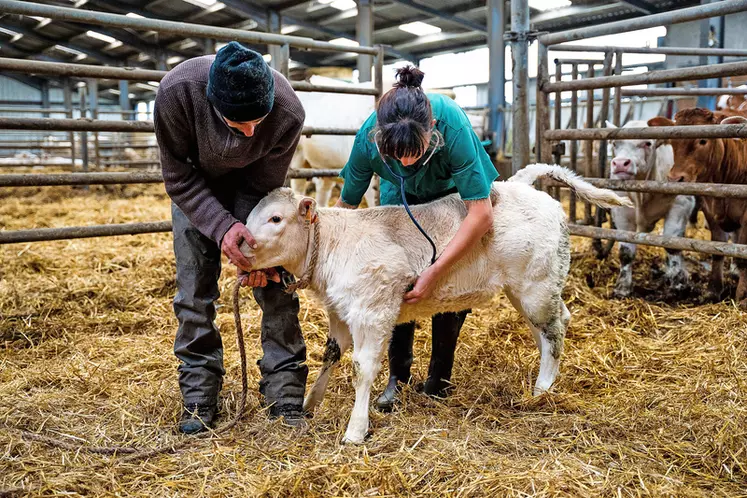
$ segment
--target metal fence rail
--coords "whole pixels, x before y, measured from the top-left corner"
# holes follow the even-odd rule
[[[572,145],[578,140],[585,140],[587,145],[585,175],[590,182],[598,186],[633,192],[698,195],[742,199],[747,199],[747,185],[673,184],[659,182],[615,181],[606,179],[605,166],[606,140],[624,139],[729,138],[747,138],[747,125],[683,126],[641,128],[594,128],[593,114],[587,118],[586,129],[578,129],[575,124],[567,129],[561,129],[556,118],[555,129],[551,129],[549,94],[554,93],[557,100],[561,100],[561,92],[587,90],[590,103],[594,98],[594,90],[602,89],[602,111],[609,109],[611,103],[609,88],[615,88],[614,110],[615,124],[619,126],[621,96],[647,97],[651,96],[746,95],[745,89],[725,89],[653,88],[638,90],[622,88],[630,85],[664,83],[706,79],[747,74],[747,62],[743,61],[654,71],[641,74],[620,75],[622,54],[627,53],[657,53],[670,55],[719,56],[747,57],[747,50],[678,47],[636,48],[605,46],[557,45],[563,42],[703,19],[739,12],[747,11],[747,0],[730,0],[590,27],[538,36],[537,127],[535,150],[538,162],[550,163],[554,155],[557,163],[564,151],[560,140],[571,140],[573,155],[577,155],[577,148]],[[586,225],[597,224],[593,226],[570,225],[571,233],[596,239],[593,246],[599,256],[606,255],[598,239],[605,239],[718,255],[747,258],[747,246],[605,229],[600,227],[605,218],[603,210],[597,210],[596,220],[592,220],[590,207],[586,207]],[[595,73],[590,71],[587,78],[564,81],[559,78],[552,82],[549,72],[549,51],[600,52],[604,54],[604,76],[594,77]],[[598,179],[588,178],[593,173],[592,140],[600,140]],[[562,59],[557,63],[570,63],[576,68],[582,61],[574,59]],[[614,55],[616,62],[616,75],[611,75],[609,62]],[[513,106],[527,106],[526,102],[517,99]],[[529,139],[526,132],[521,139],[528,143]],[[558,184],[550,182],[550,190],[554,189]],[[576,165],[576,158],[572,157],[570,163]],[[571,106],[579,104],[574,97]],[[596,59],[585,63],[596,64]]]

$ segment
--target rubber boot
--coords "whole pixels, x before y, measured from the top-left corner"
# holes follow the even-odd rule
[[[427,379],[423,387],[423,392],[428,395],[442,398],[446,397],[453,387],[450,381],[453,367],[455,349],[461,328],[470,310],[465,310],[457,313],[449,312],[436,315],[432,318],[432,352]]]
[[[402,324],[396,326],[393,332],[388,351],[388,356],[390,377],[387,385],[384,391],[376,401],[376,405],[379,410],[385,412],[390,412],[399,401],[400,383],[407,383],[410,379],[410,371],[413,360],[413,346],[415,326],[414,322]]]

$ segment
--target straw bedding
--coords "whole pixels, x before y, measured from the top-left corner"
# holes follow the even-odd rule
[[[260,356],[258,308],[245,290],[242,306],[250,361],[248,410],[239,425],[227,434],[171,454],[125,465],[112,457],[55,449],[24,439],[6,427],[23,428],[76,443],[149,447],[181,439],[174,429],[180,406],[172,344],[176,324],[170,304],[175,288],[170,234],[158,234],[0,246],[0,489],[41,496],[405,496],[598,496],[602,495],[747,496],[747,327],[742,313],[729,301],[700,304],[703,256],[689,255],[697,291],[669,303],[656,300],[661,279],[649,267],[663,263],[664,250],[641,248],[635,274],[638,298],[621,301],[610,300],[619,261],[596,262],[587,239],[573,239],[574,261],[564,297],[572,314],[559,380],[552,394],[533,399],[530,394],[539,359],[531,334],[505,297],[497,297],[491,309],[476,310],[467,320],[460,339],[453,379],[457,389],[447,401],[435,401],[407,388],[401,408],[388,416],[371,410],[372,435],[363,448],[339,444],[353,403],[349,354],[331,382],[328,395],[305,430],[291,429],[267,420],[256,391],[259,375],[253,361]],[[169,202],[161,186],[0,189],[0,228],[7,229],[169,219]],[[227,374],[222,400],[224,419],[233,416],[240,390],[239,367],[230,301],[234,270],[224,271],[218,321],[224,339]],[[321,365],[326,329],[325,314],[303,294],[301,315],[312,376]],[[427,371],[430,325],[423,322],[416,336],[415,376],[422,381]],[[381,390],[385,376],[381,373],[375,388]]]

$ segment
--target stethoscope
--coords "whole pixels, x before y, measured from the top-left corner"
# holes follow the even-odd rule
[[[382,155],[375,134],[374,136],[374,141],[378,153],[381,160],[384,164],[391,175],[399,180],[400,186],[400,193],[402,202],[411,220],[419,231],[427,240],[431,246],[432,250],[432,255],[430,265],[434,264],[437,258],[437,251],[436,246],[432,239],[417,221],[413,215],[406,199],[405,184],[405,180],[409,179],[415,176],[419,171],[423,167],[429,162],[435,152],[438,144],[432,147],[432,149],[427,159],[410,174],[402,175],[395,173],[388,163],[384,155]]]

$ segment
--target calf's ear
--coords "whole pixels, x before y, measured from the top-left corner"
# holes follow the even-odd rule
[[[720,124],[742,124],[747,123],[747,118],[746,118],[742,116],[732,116],[724,118],[720,122]]]
[[[614,123],[613,123],[608,120],[606,120],[605,123],[607,128],[617,128]]]
[[[647,124],[651,127],[658,126],[674,126],[675,123],[671,120],[665,117],[661,116],[657,116],[648,120]]]
[[[317,222],[316,201],[309,197],[303,197],[299,203],[298,210],[299,216],[311,223]]]

